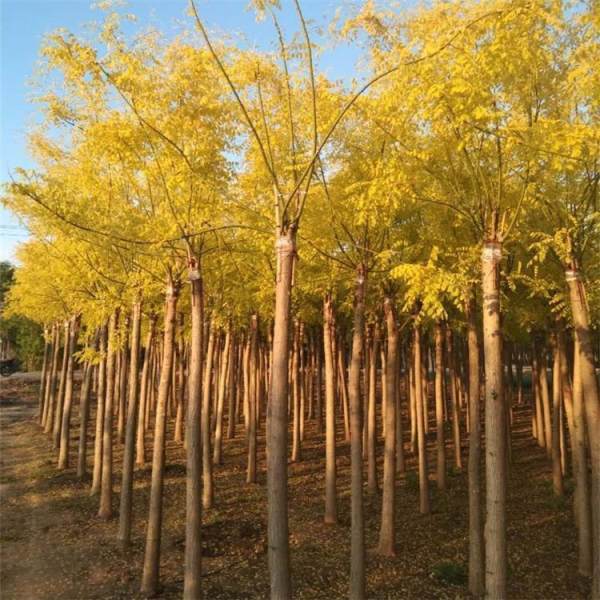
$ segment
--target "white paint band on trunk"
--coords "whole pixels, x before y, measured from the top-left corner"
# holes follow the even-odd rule
[[[482,260],[488,262],[496,262],[501,260],[502,256],[501,244],[498,242],[486,242],[483,247],[482,252]]]
[[[580,275],[579,271],[569,269],[565,271],[565,277],[567,282],[579,280],[581,278]]]

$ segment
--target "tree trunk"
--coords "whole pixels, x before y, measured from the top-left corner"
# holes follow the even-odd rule
[[[73,393],[74,359],[74,353],[76,349],[80,317],[72,317],[69,329],[68,352],[68,359],[65,389],[65,395],[60,434],[60,447],[58,463],[58,469],[67,469],[69,465],[70,424]]]
[[[115,384],[115,371],[117,335],[117,329],[119,313],[117,308],[111,316],[109,326],[108,351],[106,373],[106,395],[104,409],[102,452],[102,469],[100,505],[98,514],[100,518],[108,519],[112,517],[112,494],[113,454],[112,440],[113,432],[113,403]]]
[[[84,372],[82,384],[80,392],[80,429],[78,453],[77,476],[82,479],[85,476],[87,467],[87,445],[88,429],[90,406],[90,390],[94,368],[91,363],[87,363]]]
[[[553,483],[553,489],[556,496],[563,496],[564,492],[562,467],[561,466],[560,431],[561,413],[561,394],[560,371],[560,354],[558,348],[557,337],[561,334],[557,331],[554,335],[552,347],[553,347],[552,392],[552,434],[551,447],[552,461]]]
[[[130,320],[129,315],[126,314],[123,325],[123,347],[120,352],[120,363],[118,383],[119,395],[119,405],[117,431],[117,435],[119,443],[123,444],[125,436],[125,415],[127,408],[127,366]]]
[[[424,422],[422,374],[421,331],[420,325],[417,322],[414,327],[414,350],[415,394],[416,419],[417,423],[417,438],[419,481],[419,509],[422,515],[430,513],[429,488],[427,458],[427,453]]]
[[[367,426],[367,445],[368,467],[368,488],[371,493],[376,493],[378,489],[376,453],[376,393],[377,371],[377,363],[381,335],[378,325],[375,325],[372,342],[369,349],[370,356],[369,361],[368,411]]]
[[[545,345],[541,344],[540,348],[539,363],[539,372],[538,374],[540,382],[541,399],[544,428],[544,446],[548,457],[551,457],[552,451],[552,435],[551,414],[547,370],[547,355]]]
[[[201,597],[201,559],[202,555],[201,538],[202,503],[201,492],[202,455],[201,438],[201,401],[204,309],[202,280],[196,261],[190,261],[189,277],[191,286],[191,336],[188,381],[188,397],[186,427],[186,512],[184,600],[195,600]]]
[[[231,325],[229,325],[226,334],[224,346],[222,353],[222,359],[220,369],[217,402],[217,411],[216,418],[215,437],[213,453],[213,461],[216,466],[222,464],[222,448],[223,426],[223,416],[225,400],[225,396],[227,389],[227,381],[230,370],[234,367],[230,363],[231,329]]]
[[[325,507],[325,523],[332,524],[337,523],[336,482],[336,427],[335,418],[336,394],[334,360],[332,342],[334,334],[333,313],[333,306],[331,297],[328,293],[324,298],[323,319],[323,340],[324,344],[325,380],[326,442]]]
[[[445,375],[443,356],[443,341],[444,335],[443,324],[438,321],[435,325],[435,395],[436,417],[436,439],[437,457],[436,464],[438,489],[442,490],[446,490],[446,467],[445,446],[444,423],[444,410],[443,379]]]
[[[249,370],[249,413],[248,446],[247,475],[246,483],[256,483],[257,443],[257,410],[258,388],[259,383],[258,378],[258,363],[259,359],[258,336],[258,315],[252,315],[251,320],[250,343]]]
[[[173,360],[176,322],[176,311],[179,292],[179,284],[169,279],[167,289],[164,322],[164,346],[156,410],[149,512],[143,570],[141,589],[142,593],[152,596],[158,592],[161,533],[162,521],[162,502],[164,478],[166,419],[166,407],[171,379]]]
[[[202,413],[201,417],[203,481],[202,508],[207,509],[212,508],[214,500],[213,475],[212,470],[211,441],[211,399],[212,385],[211,387],[213,365],[215,350],[216,327],[213,323],[209,330],[209,337],[207,350],[202,393]]]
[[[124,548],[129,545],[131,536],[131,524],[135,439],[137,426],[138,406],[138,371],[141,322],[141,302],[135,301],[132,308],[132,316],[128,399],[126,428],[124,449],[119,517],[119,527],[118,538]]]
[[[276,241],[277,261],[277,273],[273,344],[273,361],[271,379],[271,398],[267,413],[267,479],[268,501],[268,552],[271,596],[272,600],[285,600],[291,596],[291,585],[289,565],[287,454],[288,419],[287,415],[288,393],[288,371],[290,304],[292,285],[293,267],[296,251],[295,231],[291,227],[285,235],[280,235]]]
[[[365,557],[364,534],[362,454],[362,424],[360,388],[361,355],[364,342],[364,302],[366,282],[366,273],[363,265],[358,265],[356,282],[354,304],[352,348],[348,388],[350,416],[351,464],[351,560],[350,583],[350,599],[359,600],[365,597]]]
[[[446,332],[447,348],[447,360],[449,372],[450,384],[450,392],[452,411],[452,419],[454,446],[455,467],[460,470],[462,469],[461,437],[460,424],[460,415],[459,400],[457,390],[456,359],[455,353],[453,332],[449,328]]]
[[[105,323],[100,330],[100,350],[101,360],[98,371],[98,382],[96,394],[97,398],[96,407],[96,417],[94,447],[94,459],[92,483],[90,495],[94,495],[100,492],[102,468],[102,458],[104,410],[106,378],[106,361],[107,339],[107,326]]]
[[[500,318],[499,266],[501,258],[501,243],[493,241],[485,243],[482,254],[483,332],[485,377],[486,493],[485,555],[486,559],[486,594],[488,598],[501,599],[506,597],[506,569],[507,565],[506,542],[506,445],[505,410],[502,386],[503,381],[502,356],[502,336]]]
[[[181,311],[178,316],[179,334],[179,338],[176,350],[177,366],[177,376],[176,397],[177,403],[174,434],[174,441],[181,443],[184,441],[183,434],[185,407],[185,367],[186,357],[184,335],[184,316]]]
[[[155,315],[151,315],[144,352],[144,357],[141,378],[138,416],[136,436],[136,465],[145,465],[145,418],[149,396],[151,365],[152,348],[154,343],[156,324],[157,319]]]
[[[59,387],[54,413],[54,419],[52,436],[53,442],[53,449],[58,449],[60,441],[60,433],[62,421],[62,416],[66,383],[67,373],[69,358],[69,340],[70,322],[68,319],[64,324],[64,334],[63,351],[62,364]]]
[[[468,393],[469,409],[469,441],[468,474],[469,518],[469,591],[476,597],[483,595],[484,591],[484,574],[483,535],[481,501],[482,494],[480,465],[481,457],[480,387],[480,351],[477,327],[475,298],[471,297],[467,305],[468,339],[469,385]]]
[[[569,289],[570,301],[579,358],[579,375],[583,394],[585,418],[587,426],[592,468],[591,497],[593,532],[592,598],[600,600],[600,400],[589,319],[589,314],[584,283],[582,277],[573,264],[571,269],[566,272],[566,278]]]
[[[227,439],[233,439],[235,436],[235,428],[236,424],[235,411],[236,385],[235,386],[236,376],[236,372],[238,365],[236,360],[237,352],[237,345],[232,337],[230,343],[229,356],[228,383],[227,388],[228,406]]]
[[[398,352],[398,334],[394,304],[390,297],[386,297],[384,301],[384,312],[388,336],[386,362],[386,377],[385,381],[386,393],[383,399],[386,403],[385,414],[385,430],[384,453],[382,511],[379,539],[378,552],[385,556],[395,556],[395,509],[396,499],[395,488],[396,466],[396,399]]]
[[[44,326],[44,331],[43,335],[44,343],[44,351],[39,393],[38,404],[38,418],[41,425],[43,418],[45,393],[47,386],[47,375],[49,371],[49,364],[50,344],[48,340],[48,333],[47,326]]]

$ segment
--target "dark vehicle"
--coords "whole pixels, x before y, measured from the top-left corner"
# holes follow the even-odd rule
[[[0,360],[0,375],[4,376],[8,376],[18,371],[20,366],[20,364],[17,358],[13,358],[7,359]]]

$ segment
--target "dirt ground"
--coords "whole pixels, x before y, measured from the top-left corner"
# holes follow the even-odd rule
[[[98,499],[89,495],[90,480],[78,481],[72,468],[63,473],[56,470],[56,453],[36,422],[37,383],[13,378],[0,381],[0,464],[1,590],[3,599],[36,600],[49,599],[138,598],[149,493],[150,467],[137,469],[135,481],[133,545],[123,552],[116,541],[118,520],[102,521],[97,517]],[[380,599],[421,598],[469,598],[466,586],[467,536],[467,493],[465,473],[450,469],[447,492],[438,493],[432,476],[432,514],[419,516],[415,458],[409,457],[409,474],[399,479],[397,511],[397,558],[379,558],[376,553],[381,497],[365,493],[368,598]],[[517,599],[583,599],[590,593],[590,582],[576,573],[576,535],[572,514],[572,484],[567,480],[567,496],[557,501],[552,494],[549,462],[530,437],[528,409],[516,409],[508,505],[509,597]],[[223,466],[215,470],[215,508],[203,514],[203,565],[205,598],[267,598],[268,594],[264,437],[260,438],[259,484],[246,485],[244,437],[240,426],[235,440],[225,443]],[[330,599],[347,597],[350,545],[349,447],[340,438],[338,444],[339,526],[326,526],[322,523],[324,500],[324,439],[309,423],[301,463],[289,465],[289,507],[293,585],[295,598]],[[167,450],[167,459],[161,563],[162,598],[181,598],[183,586],[185,467],[183,447],[170,440]],[[117,443],[115,455],[115,513],[117,509],[122,449]],[[430,430],[430,471],[434,460],[434,429]],[[76,452],[75,425],[72,444],[72,466]]]

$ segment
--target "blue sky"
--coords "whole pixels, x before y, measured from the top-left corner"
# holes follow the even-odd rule
[[[27,101],[32,92],[29,82],[35,69],[39,48],[45,34],[61,27],[80,34],[85,32],[85,24],[102,19],[102,11],[95,8],[90,0],[0,0],[1,44],[1,112],[0,181],[7,181],[12,170],[19,166],[32,167],[26,148],[26,132],[28,125],[39,119],[35,106]],[[248,0],[197,0],[197,6],[209,28],[238,34],[250,45],[267,46],[276,39],[272,27],[268,21],[257,23],[253,13],[247,10]],[[121,10],[136,15],[139,28],[155,25],[167,36],[175,36],[185,26],[191,29],[192,23],[187,13],[187,0],[129,0]],[[320,69],[334,79],[350,79],[354,74],[354,67],[359,51],[346,45],[324,54],[319,60]],[[0,260],[13,259],[15,244],[26,238],[26,233],[10,213],[0,206]],[[326,24],[331,20],[342,0],[302,0],[302,6],[306,17],[315,23]],[[282,0],[281,24],[286,34],[297,30],[297,20],[291,0]]]

